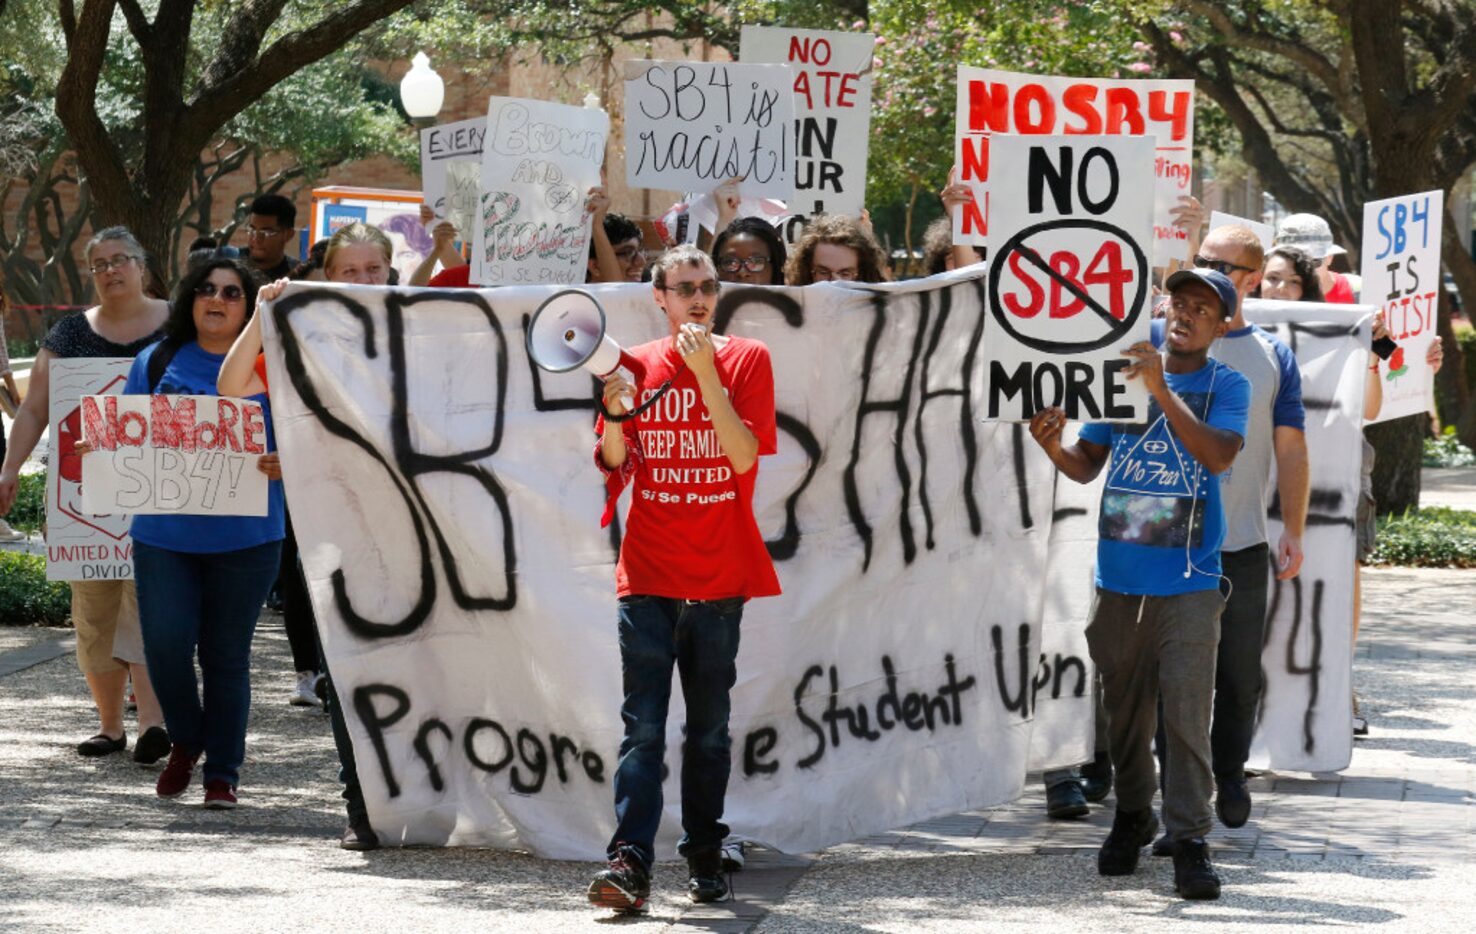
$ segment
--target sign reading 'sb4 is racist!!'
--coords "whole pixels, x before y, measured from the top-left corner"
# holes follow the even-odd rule
[[[1437,337],[1436,329],[1441,280],[1443,192],[1438,190],[1365,203],[1362,258],[1362,303],[1381,306],[1390,336],[1399,346],[1388,359],[1377,362],[1382,388],[1382,406],[1374,422],[1427,412],[1433,405],[1433,373],[1426,356]]]
[[[1152,217],[1151,190],[1153,141],[1150,137],[1000,136],[991,145],[996,168],[1017,182],[996,188],[991,223],[988,301],[994,335],[987,343],[987,419],[1026,420],[1042,407],[1062,406],[1071,420],[1132,421],[1144,417],[1148,398],[1140,383],[1127,381],[1122,372],[1130,362],[1120,350],[1149,336]]]
[[[83,506],[94,513],[266,516],[268,510],[266,476],[258,470],[258,461],[266,451],[266,423],[260,402],[214,396],[158,395],[83,396],[81,407],[81,425],[87,450],[83,457]]]

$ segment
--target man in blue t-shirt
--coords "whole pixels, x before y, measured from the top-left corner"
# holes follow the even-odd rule
[[[1164,820],[1175,847],[1175,888],[1185,898],[1217,898],[1221,887],[1203,839],[1213,824],[1209,733],[1220,614],[1222,610],[1220,546],[1226,528],[1218,476],[1233,464],[1245,437],[1250,388],[1243,375],[1207,357],[1211,344],[1226,332],[1237,305],[1235,285],[1220,272],[1192,268],[1170,276],[1164,355],[1144,340],[1122,352],[1134,361],[1124,373],[1142,381],[1152,397],[1145,424],[1085,425],[1075,445],[1060,444],[1066,416],[1059,407],[1043,409],[1032,418],[1030,432],[1066,477],[1087,483],[1109,466],[1100,509],[1097,567],[1098,598],[1087,631],[1090,653],[1102,678],[1112,760],[1117,771],[1117,809],[1112,830],[1099,852],[1098,869],[1103,876],[1133,873],[1142,847],[1152,842],[1158,823],[1151,804],[1157,786],[1152,746],[1160,696],[1168,743],[1168,781],[1164,790]]]

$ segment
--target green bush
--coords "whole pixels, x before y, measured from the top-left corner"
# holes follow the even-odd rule
[[[1396,516],[1392,515],[1379,518],[1375,548],[1369,559],[1369,564],[1429,567],[1476,568],[1476,512],[1445,507],[1432,507]]]
[[[1425,438],[1422,465],[1426,467],[1463,467],[1476,465],[1476,455],[1457,439],[1454,426],[1448,426],[1439,439]]]
[[[16,500],[6,519],[12,527],[30,533],[39,531],[46,520],[46,493],[47,475],[45,471],[20,475]]]
[[[1453,324],[1453,330],[1456,342],[1462,353],[1465,367],[1465,380],[1467,386],[1476,386],[1476,328],[1456,320]],[[1455,400],[1448,397],[1441,387],[1441,381],[1437,378],[1436,383],[1437,410],[1442,424],[1450,425],[1455,423],[1457,414]]]
[[[71,592],[67,582],[47,581],[45,560],[42,556],[16,552],[0,552],[0,625],[31,625],[64,626],[69,624]]]

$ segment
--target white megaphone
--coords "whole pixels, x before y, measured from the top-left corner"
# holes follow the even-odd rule
[[[572,289],[560,292],[547,299],[533,314],[525,335],[526,348],[530,358],[538,368],[561,374],[581,367],[601,380],[623,367],[633,373],[638,388],[645,380],[645,367],[620,347],[606,332],[606,317],[602,307],[590,293]],[[634,400],[628,395],[621,398],[628,413],[634,409]]]

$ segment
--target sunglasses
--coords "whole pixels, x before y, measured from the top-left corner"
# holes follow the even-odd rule
[[[245,294],[243,289],[239,285],[229,284],[218,288],[214,283],[206,281],[197,286],[194,293],[199,297],[208,299],[219,296],[223,301],[234,302],[242,300]]]
[[[663,291],[674,292],[684,299],[689,299],[693,297],[700,291],[704,296],[711,297],[716,295],[719,290],[719,282],[708,278],[700,283],[683,282],[673,286],[663,287]]]
[[[1253,267],[1249,267],[1222,260],[1213,260],[1200,255],[1193,256],[1193,262],[1196,267],[1210,269],[1228,276],[1234,271],[1252,272],[1256,271]]]
[[[722,271],[729,273],[736,273],[741,269],[745,269],[750,272],[757,273],[765,271],[770,265],[770,258],[763,255],[754,255],[742,260],[737,255],[724,257],[720,260],[719,267]]]

